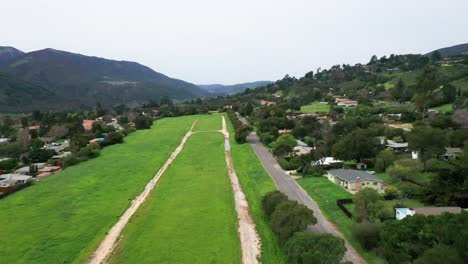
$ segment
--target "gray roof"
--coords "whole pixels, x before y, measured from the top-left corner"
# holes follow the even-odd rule
[[[365,171],[356,170],[348,169],[336,169],[332,170],[327,171],[332,175],[341,179],[349,182],[353,182],[357,181],[357,179],[359,176],[361,180],[369,180],[382,182],[382,180],[369,173]]]
[[[462,152],[461,148],[452,148],[446,147],[445,150],[446,148],[446,153],[444,154],[449,155],[453,155],[462,153]]]
[[[406,143],[399,143],[395,141],[391,140],[387,140],[387,145],[386,145],[387,147],[396,148],[404,148],[408,147],[408,143],[404,142]]]

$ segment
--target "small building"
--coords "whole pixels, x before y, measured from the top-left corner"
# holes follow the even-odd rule
[[[93,129],[92,128],[93,124],[97,121],[93,120],[88,120],[84,119],[82,124],[83,126],[85,131],[89,131]]]
[[[24,183],[32,181],[32,177],[20,174],[12,173],[14,174],[6,174],[0,175],[0,191],[6,191],[14,189],[18,184],[24,184]]]
[[[392,149],[395,152],[407,152],[408,150],[408,143],[406,142],[399,143],[393,140],[386,140],[387,144],[385,146]]]
[[[105,141],[105,138],[96,138],[91,140],[90,139],[89,143],[92,144],[103,142]]]
[[[30,166],[24,166],[14,171],[15,174],[28,175],[30,175]],[[48,164],[44,163],[36,163],[33,165],[36,165],[38,169],[38,170],[43,168]]]
[[[68,151],[66,152],[64,152],[57,155],[55,155],[51,158],[54,160],[64,159],[65,158],[72,155],[72,152]]]
[[[261,100],[260,103],[262,106],[267,106],[276,105],[276,102],[264,100]]]
[[[339,160],[336,160],[332,157],[325,157],[316,161],[312,162],[312,165],[316,166],[320,166],[326,169],[336,168],[340,168],[343,167],[343,161]]]
[[[357,192],[364,188],[370,188],[374,189],[379,192],[383,192],[386,187],[385,183],[380,179],[369,173],[365,171],[356,170],[350,169],[332,169],[334,170],[329,170],[326,176],[329,180],[338,185],[342,187],[348,191],[352,193]]]
[[[396,213],[395,218],[396,216],[396,220],[401,220],[408,216],[412,216],[416,214],[421,215],[440,215],[446,213],[456,214],[460,214],[463,210],[459,207],[422,207],[420,208],[395,208]]]
[[[7,143],[11,140],[8,138],[0,138],[0,144],[5,143]]]
[[[358,104],[358,102],[354,100],[352,100],[345,98],[335,98],[335,103],[339,106],[343,106],[348,107],[357,106]]]
[[[455,159],[463,152],[461,148],[452,148],[446,147],[446,153],[441,156],[441,158],[447,160],[451,159]]]

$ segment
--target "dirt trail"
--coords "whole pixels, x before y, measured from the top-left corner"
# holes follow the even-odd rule
[[[152,190],[155,186],[159,180],[161,176],[170,165],[174,161],[178,154],[182,151],[183,147],[187,140],[191,135],[194,127],[197,121],[195,121],[189,131],[186,133],[178,147],[174,150],[169,158],[152,179],[145,187],[144,191],[137,197],[133,200],[130,206],[120,218],[118,222],[111,228],[94,253],[87,263],[92,264],[96,264],[105,263],[117,244],[119,237],[121,232],[132,216],[136,212],[139,207],[147,198]]]
[[[233,187],[235,202],[235,207],[238,219],[238,232],[239,234],[242,252],[242,263],[244,264],[259,263],[258,257],[260,257],[261,249],[261,243],[255,227],[255,223],[250,213],[249,205],[243,192],[233,165],[230,154],[230,148],[229,133],[226,126],[226,122],[224,116],[222,118],[222,132],[225,138],[225,151],[226,161],[232,186]]]

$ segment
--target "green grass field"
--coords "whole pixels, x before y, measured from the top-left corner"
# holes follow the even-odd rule
[[[315,200],[327,218],[336,225],[346,238],[368,263],[384,263],[384,261],[372,252],[365,251],[358,242],[352,235],[353,220],[347,217],[336,204],[336,199],[351,198],[353,197],[353,195],[331,182],[325,177],[311,177],[307,178],[303,178],[298,181],[300,185],[304,188],[313,200]]]
[[[140,193],[146,184],[164,163],[198,116],[183,117],[162,119],[156,122],[152,129],[135,132],[125,138],[125,143],[105,148],[99,157],[68,168],[0,201],[0,225],[2,229],[0,237],[0,262],[5,263],[82,263],[89,257],[111,227],[128,207],[132,199]]]
[[[431,110],[435,110],[443,113],[449,113],[453,111],[453,104],[449,103],[451,104],[447,104],[441,105],[437,107],[431,108]]]
[[[240,244],[237,232],[237,216],[235,211],[233,194],[225,163],[223,134],[214,132],[194,134],[188,140],[183,150],[174,162],[162,176],[159,183],[153,191],[150,198],[138,211],[123,231],[123,238],[111,260],[112,263],[241,263],[241,257]]]
[[[276,236],[270,228],[261,206],[262,196],[268,192],[277,190],[272,180],[265,170],[251,147],[248,143],[244,144],[237,144],[234,139],[234,130],[229,118],[225,117],[231,137],[231,155],[235,169],[243,190],[247,198],[251,211],[253,217],[256,224],[256,228],[262,242],[262,248],[261,262],[266,264],[271,263],[285,263],[285,255],[280,247]]]
[[[221,130],[222,128],[222,121],[221,114],[212,114],[208,115],[203,115],[197,116],[197,122],[193,130],[194,131],[202,131],[217,130]]]
[[[301,105],[300,111],[303,113],[328,113],[330,108],[331,107],[327,104],[322,104],[318,102],[315,102],[310,104],[302,106]]]

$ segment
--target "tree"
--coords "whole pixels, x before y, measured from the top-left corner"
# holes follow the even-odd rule
[[[434,98],[434,93],[438,86],[438,79],[437,72],[435,68],[431,66],[424,67],[424,69],[422,74],[418,77],[417,82],[415,89],[415,94],[413,98],[416,106],[422,115],[424,121],[425,117],[429,105],[433,102]]]
[[[28,145],[30,140],[31,140],[31,137],[29,133],[28,129],[22,129],[18,131],[17,136],[17,142],[24,146],[26,146]]]
[[[393,152],[392,150],[387,148],[378,153],[376,157],[375,168],[376,171],[379,172],[384,172],[387,168],[393,164],[393,163],[397,158]]]
[[[150,117],[147,117],[143,115],[138,115],[135,120],[135,128],[139,130],[140,129],[149,129],[151,126],[153,121],[152,120]]]
[[[26,117],[21,117],[21,123],[23,128],[27,128],[29,126],[28,123],[29,125],[28,118]]]
[[[273,192],[266,193],[262,199],[262,207],[265,214],[269,217],[270,217],[278,205],[283,202],[288,201],[288,199],[286,195],[279,191],[273,191]]]
[[[400,77],[397,83],[390,91],[391,94],[393,99],[396,100],[400,101],[401,99],[405,98],[405,94],[406,86],[404,82]]]
[[[441,53],[437,50],[433,52],[432,51],[431,57],[432,61],[438,61],[442,59]]]
[[[242,123],[235,131],[235,139],[237,143],[241,144],[246,142],[246,138],[252,131],[253,130],[251,126],[243,124]]]
[[[271,226],[273,231],[278,235],[280,243],[284,244],[295,232],[304,231],[309,224],[313,224],[317,223],[317,219],[314,216],[312,211],[305,206],[301,205],[294,201],[286,201],[279,204],[276,208],[271,216]]]
[[[358,223],[353,226],[352,233],[353,235],[363,248],[367,250],[370,250],[377,247],[380,239],[380,232],[381,228],[380,223],[372,223],[365,222],[361,223]]]
[[[284,134],[280,136],[271,144],[271,145],[273,153],[277,156],[281,156],[292,152],[294,147],[298,144],[296,140],[292,135],[288,134]]]
[[[455,101],[457,95],[457,91],[456,87],[449,83],[444,85],[443,84],[442,91],[443,96],[443,100],[445,103],[449,103]]]
[[[441,155],[445,152],[445,135],[444,131],[440,129],[420,126],[416,127],[408,134],[407,139],[409,144],[409,148],[414,151],[417,151],[419,159],[423,162],[424,168],[428,159]]]
[[[370,135],[369,131],[362,129],[358,128],[345,136],[332,147],[332,154],[336,157],[340,159],[347,160],[361,160],[365,158],[369,158],[374,157],[377,151],[378,144],[378,140],[374,136]]]
[[[365,188],[355,194],[354,200],[355,208],[355,217],[357,222],[364,222],[362,221],[374,222],[378,220],[382,210],[383,204],[382,206],[381,197],[377,191],[371,188]]]
[[[65,125],[53,125],[47,134],[47,136],[52,138],[55,139],[59,139],[65,137],[68,133],[69,130],[68,129]]]
[[[295,264],[317,263],[330,264],[337,264],[342,263],[341,260],[346,250],[343,240],[330,234],[307,234],[303,232],[296,232],[293,237],[289,239],[285,246],[287,255],[288,263]]]
[[[456,264],[460,264],[467,263],[462,260],[456,249],[443,244],[438,244],[432,248],[428,249],[419,257],[412,264],[436,264],[445,263]]]

